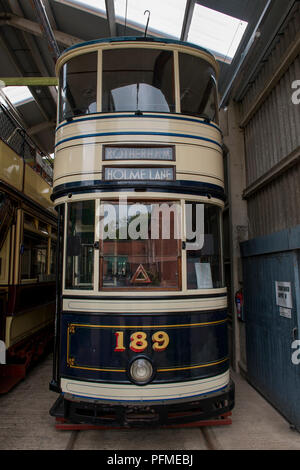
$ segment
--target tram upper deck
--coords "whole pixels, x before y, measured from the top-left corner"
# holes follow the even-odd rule
[[[187,192],[197,194],[209,192],[211,197],[222,199],[224,184],[221,133],[218,124],[218,103],[217,88],[218,64],[210,53],[198,47],[172,40],[133,38],[115,38],[108,40],[92,41],[71,47],[58,59],[57,70],[60,80],[60,90],[57,128],[56,133],[56,156],[54,174],[54,199],[60,198],[71,192],[75,194],[92,186],[103,190],[145,185],[147,180],[147,190],[157,190],[168,187],[179,193]]]

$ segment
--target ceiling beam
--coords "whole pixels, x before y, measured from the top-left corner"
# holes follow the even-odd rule
[[[20,17],[16,15],[4,14],[0,14],[0,25],[8,25],[12,27],[16,28],[34,35],[35,36],[42,37],[43,35],[39,24],[33,21]],[[84,41],[85,40],[70,35],[57,30],[53,30],[54,36],[57,42],[62,45],[68,47],[73,45]]]
[[[105,0],[106,9],[108,25],[109,29],[109,33],[111,37],[113,37],[117,36],[117,32],[116,21],[115,12],[114,1],[110,0]]]
[[[55,129],[55,122],[51,121],[45,121],[43,122],[31,127],[32,128],[27,128],[26,133],[30,136],[37,134],[45,130],[47,130],[51,128]]]
[[[51,6],[49,2],[49,0],[43,0],[44,7],[48,18],[51,26],[53,30],[57,29],[57,25],[55,20],[54,17]]]
[[[180,40],[183,41],[187,41],[189,31],[195,6],[196,0],[187,0],[186,5],[185,13],[183,23]]]
[[[40,86],[58,86],[58,78],[56,77],[1,77],[0,81],[4,83],[4,86]]]
[[[36,14],[37,18],[39,22],[41,31],[46,40],[47,40],[49,49],[51,52],[54,62],[56,62],[60,55],[60,51],[49,20],[43,3],[41,0],[31,0],[31,4]]]

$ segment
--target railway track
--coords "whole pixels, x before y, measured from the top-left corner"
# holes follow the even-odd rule
[[[194,428],[195,431],[199,433],[199,449],[204,450],[223,450],[215,435],[213,431],[210,427],[204,427]],[[78,446],[82,433],[87,432],[84,430],[72,430],[69,439],[65,448],[65,450],[77,450],[82,448]],[[113,440],[113,433],[117,431],[111,430],[112,436]],[[141,449],[138,450],[143,450],[143,445],[141,442]],[[167,447],[163,450],[168,451],[169,449]],[[97,431],[100,433],[103,431],[99,430]],[[169,450],[173,451],[173,448]],[[96,450],[101,450],[100,448]],[[188,450],[187,448],[183,450]]]

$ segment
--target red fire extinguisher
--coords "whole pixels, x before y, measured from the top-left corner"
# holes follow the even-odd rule
[[[243,292],[242,288],[236,292],[235,296],[235,300],[236,306],[237,316],[239,320],[244,321],[244,305]]]

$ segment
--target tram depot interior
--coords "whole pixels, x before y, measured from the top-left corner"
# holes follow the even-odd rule
[[[168,450],[247,449],[300,450],[300,35],[300,3],[296,0],[0,0],[0,404],[0,450],[91,449],[95,450],[162,449]],[[83,280],[71,275],[70,261],[64,273],[60,272],[63,249],[59,244],[62,216],[53,206],[74,200],[88,208],[88,190],[76,193],[77,186],[101,177],[88,160],[91,132],[107,136],[98,155],[100,169],[105,158],[113,160],[101,172],[105,184],[117,185],[130,178],[128,170],[140,168],[136,161],[118,162],[116,142],[124,149],[131,149],[133,161],[138,148],[152,147],[153,153],[144,157],[143,191],[137,199],[150,202],[147,186],[153,187],[153,171],[162,168],[158,178],[182,192],[181,204],[187,200],[192,178],[209,188],[224,186],[224,199],[219,203],[222,234],[218,268],[208,250],[205,266],[212,262],[211,285],[200,285],[194,259],[187,251],[164,271],[165,280],[153,279],[142,263],[131,274],[131,282],[155,283],[180,300],[189,289],[198,294],[192,302],[215,302],[226,311],[230,375],[235,385],[234,407],[224,420],[195,427],[184,426],[135,429],[59,428],[56,419],[48,413],[58,395],[53,392],[58,363],[58,340],[54,338],[55,304],[59,282],[65,282],[68,306],[75,302],[72,289],[82,289],[81,305],[90,301],[89,272]],[[166,109],[145,108],[134,112],[144,126],[134,146],[128,137],[132,132],[131,121],[105,122],[105,113],[114,113],[105,97],[109,88],[116,107],[122,105],[122,97],[114,90],[123,72],[117,61],[136,69],[150,51],[151,38],[156,48],[165,50],[155,62],[157,83],[164,87]],[[86,61],[87,55],[74,54],[84,78],[76,77],[72,88],[77,87],[78,102],[93,94],[85,119],[79,111],[70,118],[59,102],[58,68],[73,72],[62,65],[81,45],[96,58],[93,63]],[[112,286],[119,282],[117,295],[125,297],[128,290],[125,277],[116,282],[117,275],[130,268],[123,246],[113,280],[113,256],[104,257],[94,278],[111,301],[111,315],[116,315]],[[211,88],[200,89],[205,73],[184,61],[182,50],[189,44],[194,45],[195,54],[204,54],[217,64],[218,93],[203,110],[202,102]],[[83,160],[81,168],[60,144],[65,141],[73,156],[79,155],[78,138],[71,129],[74,115],[79,120],[98,118],[97,123],[86,120]],[[205,131],[199,139],[207,146],[218,139],[218,163],[213,153],[194,158],[197,128],[200,122]],[[126,58],[109,57],[105,48],[123,46],[127,39],[141,46]],[[151,305],[161,295],[161,308],[167,308],[162,292],[154,287],[142,305],[150,319]],[[93,67],[120,71],[103,81],[92,74]],[[67,250],[76,251],[76,243],[89,247],[90,228]],[[152,340],[158,349],[169,342],[168,334],[161,332]],[[116,331],[117,351],[128,347],[122,333]],[[75,346],[68,342],[67,361],[72,374],[77,372],[69,349]],[[174,68],[167,64],[169,51],[176,58]],[[107,188],[91,198],[98,204]],[[167,142],[166,158],[156,156]],[[113,140],[114,130],[120,131],[123,140]],[[157,185],[159,195],[167,194],[167,189]],[[192,91],[194,98],[185,100],[184,95]],[[107,253],[114,253],[114,247],[106,244]],[[217,191],[207,205],[218,198]],[[173,122],[168,124],[168,113],[172,115]],[[58,59],[69,48],[65,59]],[[190,150],[182,151],[184,142]],[[74,211],[74,225],[79,212]],[[161,120],[153,117],[159,111]],[[191,268],[197,274],[190,278]]]

